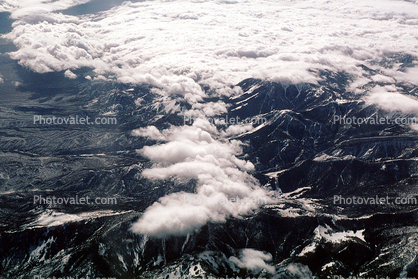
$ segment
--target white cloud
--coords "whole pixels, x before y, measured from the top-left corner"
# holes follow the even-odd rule
[[[3,77],[0,73],[0,83],[3,83],[4,81]]]
[[[5,0],[0,5],[0,11],[11,12],[11,18],[17,19],[35,15],[36,14],[42,14],[59,10],[63,10],[70,7],[77,5],[86,3],[92,0]]]
[[[411,113],[418,115],[418,100],[414,97],[401,94],[396,92],[392,92],[393,88],[388,88],[384,87],[376,86],[366,98],[366,104],[373,104],[378,106],[384,110],[388,111],[397,112],[401,112],[406,114]]]
[[[382,83],[393,83],[396,81],[393,78],[379,74],[375,75],[370,78],[375,82]]]
[[[273,197],[260,187],[255,179],[248,173],[254,170],[253,164],[235,157],[242,152],[240,142],[220,140],[213,137],[218,135],[216,128],[207,121],[200,119],[191,126],[173,127],[160,133],[169,141],[163,144],[144,147],[140,152],[154,162],[154,166],[143,171],[142,175],[150,179],[162,179],[177,178],[183,180],[195,179],[197,183],[196,193],[186,193],[182,192],[169,195],[162,198],[147,209],[142,216],[132,227],[132,231],[157,237],[165,237],[169,235],[185,235],[199,228],[209,222],[223,222],[230,216],[239,217],[250,213],[262,205],[277,201]],[[140,130],[143,135],[145,130]]]
[[[360,88],[371,82],[371,79],[363,77],[361,78],[357,78],[354,82],[350,83],[350,84],[347,89],[348,91],[353,92],[357,94],[361,94],[365,92],[365,90]]]
[[[158,129],[154,126],[146,126],[148,127],[136,129],[132,131],[132,135],[137,136],[143,137],[147,137],[154,140],[165,140],[165,138]]]
[[[289,274],[293,277],[291,278],[300,279],[309,279],[313,278],[312,272],[310,271],[309,267],[299,263],[290,263],[285,269],[287,274],[291,273]]]
[[[213,116],[225,113],[227,113],[227,106],[224,102],[220,101],[217,102],[213,102],[197,103],[193,105],[192,109],[199,111],[203,111],[201,115],[210,117]]]
[[[270,253],[266,253],[252,249],[241,249],[239,258],[232,256],[228,259],[233,263],[239,267],[247,269],[253,271],[256,275],[264,270],[271,274],[275,274],[275,267],[268,264],[266,262],[272,261],[272,256]]]
[[[399,113],[411,115],[415,117],[405,118],[400,118],[395,120],[402,124],[408,125],[412,129],[418,131],[418,126],[416,123],[416,119],[418,115],[418,100],[416,97],[399,93],[397,87],[392,85],[380,86],[376,85],[364,98],[366,105],[375,105],[384,110],[388,112]]]
[[[226,136],[229,136],[241,134],[249,131],[253,129],[253,128],[252,124],[246,124],[244,125],[232,125],[228,127],[225,131]]]
[[[77,77],[77,75],[72,72],[73,71],[67,70],[64,72],[64,76],[70,79],[76,79]]]

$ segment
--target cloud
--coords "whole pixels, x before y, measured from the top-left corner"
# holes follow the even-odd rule
[[[78,76],[69,70],[67,70],[64,72],[64,76],[70,79],[76,79],[77,77]]]
[[[232,125],[228,127],[225,131],[225,135],[227,136],[231,136],[241,134],[249,131],[253,129],[253,128],[252,124],[247,124],[243,125]]]
[[[379,82],[394,82],[385,74],[396,75],[396,79],[416,83],[416,65],[406,71],[397,71],[399,64],[394,65],[389,69],[375,63],[388,53],[396,52],[418,56],[418,47],[414,36],[418,14],[418,6],[412,2],[383,0],[378,2],[374,1],[347,0],[341,3],[323,0],[277,1],[220,1],[188,1],[186,6],[177,1],[145,1],[137,3],[128,2],[96,15],[71,16],[56,12],[66,7],[86,2],[88,0],[34,1],[5,0],[1,5],[2,9],[10,11],[16,20],[12,32],[4,36],[17,45],[17,51],[10,53],[11,57],[37,72],[62,71],[84,67],[92,67],[96,75],[126,83],[149,83],[158,87],[157,91],[163,95],[175,98],[183,98],[190,103],[196,103],[206,96],[200,85],[204,83],[219,94],[232,94],[231,86],[248,77],[279,81],[302,82],[317,82],[319,77],[308,69],[326,69],[350,73],[354,79],[363,79],[364,70],[357,65],[367,65],[380,71],[384,74],[372,78]]]
[[[266,262],[272,261],[272,254],[263,252],[252,249],[241,249],[239,258],[232,256],[228,260],[240,268],[244,268],[253,271],[256,275],[264,270],[271,274],[275,274],[275,267],[268,264]]]
[[[147,137],[154,140],[165,140],[165,138],[158,129],[154,126],[146,126],[148,127],[136,129],[132,131],[132,135],[134,136]]]
[[[287,278],[304,279],[308,279],[313,278],[313,277],[312,273],[308,266],[298,263],[291,263],[283,270],[278,274],[287,274],[284,276],[280,276],[276,278]]]
[[[142,175],[149,179],[161,180],[174,178],[186,181],[194,178],[197,182],[197,187],[194,193],[179,192],[165,196],[148,208],[137,222],[132,225],[132,232],[162,238],[172,235],[185,235],[198,229],[209,222],[224,222],[228,217],[233,216],[239,218],[252,212],[264,204],[277,202],[275,198],[265,190],[261,188],[255,178],[249,174],[255,169],[252,163],[237,158],[242,152],[240,141],[230,141],[214,138],[220,135],[214,126],[206,120],[200,119],[191,126],[175,127],[162,131],[161,135],[169,142],[152,146],[146,146],[140,152],[155,164],[152,168],[144,170]],[[147,128],[134,133],[148,134]]]
[[[0,11],[6,12],[10,12],[13,19],[18,19],[30,16],[37,14],[43,14],[54,11],[61,10],[77,5],[86,3],[92,0],[6,0],[1,3],[0,7]]]
[[[368,93],[364,98],[366,105],[375,105],[381,109],[392,114],[396,114],[400,113],[409,116],[404,118],[400,117],[395,120],[400,124],[408,125],[412,129],[418,131],[418,124],[416,124],[416,120],[418,115],[418,99],[414,96],[403,94],[399,92],[403,88],[399,88],[393,85],[387,85],[383,86],[375,85]]]
[[[418,101],[415,97],[405,95],[397,92],[390,92],[394,89],[390,87],[384,87],[376,86],[366,98],[366,104],[379,106],[383,110],[394,112],[401,112],[405,114],[411,113],[417,115],[418,113]]]
[[[227,113],[227,106],[224,102],[220,101],[216,102],[213,102],[197,103],[193,105],[192,109],[198,111],[202,111],[202,114],[199,115],[201,115],[210,117],[213,116],[225,113]]]
[[[396,81],[393,78],[379,74],[378,74],[376,75],[375,75],[371,77],[374,82],[381,83],[393,83]]]

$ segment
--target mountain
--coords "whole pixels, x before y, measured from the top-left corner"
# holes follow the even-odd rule
[[[418,238],[416,234],[418,217],[416,209],[418,172],[416,131],[408,125],[392,123],[355,125],[342,122],[338,119],[370,119],[378,117],[409,117],[408,113],[391,114],[364,101],[362,97],[347,90],[351,75],[346,73],[320,72],[322,81],[317,84],[294,84],[246,78],[235,86],[242,89],[240,93],[229,97],[213,95],[202,100],[200,104],[223,102],[227,105],[227,111],[217,116],[239,119],[252,123],[252,127],[237,134],[228,134],[227,141],[239,140],[244,143],[243,152],[237,157],[254,163],[255,168],[251,173],[265,190],[275,192],[277,203],[264,205],[243,216],[228,217],[226,222],[211,222],[186,235],[161,238],[133,233],[131,228],[144,211],[161,197],[180,192],[194,193],[198,181],[173,177],[155,181],[142,174],[154,164],[140,150],[147,146],[159,145],[163,140],[135,136],[131,130],[153,126],[160,130],[184,126],[184,111],[191,109],[189,104],[173,99],[165,99],[155,92],[153,85],[135,85],[80,79],[62,82],[62,73],[35,74],[21,68],[20,73],[23,81],[18,90],[29,93],[21,103],[8,103],[2,106],[1,117],[8,120],[1,126],[0,195],[0,278],[59,277],[64,275],[116,278],[217,278],[221,277],[290,278],[329,278],[334,275],[346,277],[360,274],[364,277],[414,277],[418,275],[417,256]],[[41,125],[34,122],[34,115],[53,115],[58,117],[99,115],[117,120],[118,125]],[[117,199],[117,203],[88,205],[35,203],[35,199],[51,197],[70,198],[74,196],[95,198],[110,197]],[[245,268],[248,259],[264,258],[265,268]],[[397,84],[415,96],[418,90],[409,84]],[[228,125],[217,123],[218,131],[227,131]],[[355,196],[363,204],[353,204]]]

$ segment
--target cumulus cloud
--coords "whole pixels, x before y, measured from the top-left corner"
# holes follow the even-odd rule
[[[76,79],[77,77],[77,75],[72,72],[73,71],[67,70],[64,72],[64,76],[70,79]]]
[[[147,209],[141,217],[132,227],[132,232],[163,238],[169,235],[185,235],[199,228],[209,222],[224,222],[229,216],[240,217],[250,213],[264,204],[276,202],[273,196],[259,186],[255,178],[249,174],[255,169],[252,163],[237,158],[242,152],[240,141],[229,141],[216,138],[218,134],[216,128],[206,120],[200,119],[191,126],[175,127],[165,130],[161,134],[168,142],[157,145],[144,147],[140,152],[154,163],[153,167],[142,172],[143,176],[152,179],[167,179],[174,178],[184,180],[195,179],[198,187],[194,193],[188,193],[182,192],[169,195],[162,198]],[[142,129],[139,134],[148,134],[148,130]]]
[[[220,101],[216,102],[213,102],[197,103],[193,105],[192,109],[197,111],[195,112],[201,112],[203,113],[199,115],[201,116],[209,116],[207,117],[215,116],[220,114],[227,113],[227,106],[224,102]]]
[[[225,131],[225,135],[227,136],[231,136],[241,134],[249,131],[253,129],[253,128],[252,124],[247,124],[243,125],[232,125],[228,127]]]
[[[148,127],[136,129],[132,131],[132,135],[136,136],[145,137],[155,140],[165,140],[165,138],[158,129],[154,126],[146,126]]]
[[[241,249],[239,258],[232,256],[229,259],[232,263],[241,268],[247,269],[253,271],[256,275],[264,270],[271,274],[275,274],[275,267],[272,266],[266,263],[272,261],[272,254],[263,252],[252,249]]]

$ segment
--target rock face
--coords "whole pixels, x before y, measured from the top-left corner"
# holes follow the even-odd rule
[[[64,85],[72,92],[61,92],[50,83],[45,87],[36,88],[36,94],[25,103],[6,106],[1,116],[9,121],[2,127],[0,171],[1,206],[0,217],[0,278],[12,278],[78,276],[126,278],[217,278],[221,277],[308,278],[329,278],[335,275],[373,277],[417,276],[418,218],[416,210],[418,169],[416,133],[406,125],[388,124],[376,125],[372,124],[350,125],[335,120],[349,117],[368,118],[388,115],[373,106],[366,106],[360,97],[344,91],[350,77],[342,73],[324,72],[321,84],[288,84],[247,79],[236,85],[242,88],[242,94],[227,99],[214,97],[205,101],[222,101],[229,104],[227,116],[253,120],[253,128],[232,137],[246,143],[242,157],[255,165],[254,175],[264,187],[276,191],[280,203],[263,207],[245,218],[229,218],[226,223],[210,223],[188,236],[159,239],[132,233],[130,227],[146,208],[165,195],[180,191],[193,192],[197,182],[176,180],[152,181],[142,177],[142,171],[152,164],[135,151],[156,141],[131,135],[132,129],[153,125],[160,129],[184,124],[179,110],[161,106],[162,100],[146,85],[138,86],[80,81]],[[35,126],[30,116],[52,111],[57,115],[106,115],[116,118],[120,126],[103,125],[92,128],[52,126]],[[90,206],[56,206],[33,204],[34,197],[88,195],[93,199],[104,195],[117,197],[117,204]],[[238,263],[245,258],[245,248],[265,252],[266,265],[274,268],[245,269]],[[188,105],[176,102],[172,108]],[[54,80],[48,73],[42,78]],[[375,202],[381,198],[392,202]],[[219,124],[219,130],[227,128]]]

